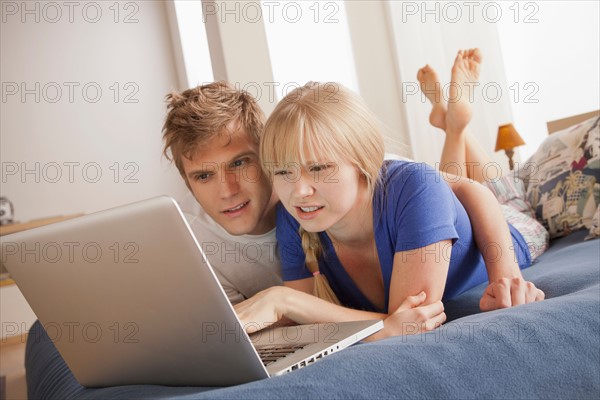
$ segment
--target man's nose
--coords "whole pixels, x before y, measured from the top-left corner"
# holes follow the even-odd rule
[[[226,172],[221,175],[220,194],[221,198],[227,198],[231,197],[235,195],[239,192],[240,188],[240,174],[233,172]]]

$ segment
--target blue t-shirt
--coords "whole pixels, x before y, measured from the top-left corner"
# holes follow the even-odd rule
[[[319,233],[324,252],[319,260],[320,272],[326,276],[331,287],[341,302],[347,307],[386,313],[395,252],[414,250],[444,240],[452,240],[452,246],[447,280],[443,300],[449,300],[475,286],[487,281],[487,272],[481,254],[474,241],[471,224],[465,210],[438,172],[426,164],[401,161],[387,161],[381,171],[381,179],[375,190],[373,201],[373,216],[375,240],[384,283],[386,309],[380,311],[363,295],[342,266],[335,252],[331,241],[325,231]],[[312,276],[305,264],[305,255],[302,249],[299,233],[299,224],[279,203],[277,211],[277,237],[284,281],[303,279]],[[531,261],[525,240],[515,228],[509,225],[518,262],[521,269],[529,266]]]

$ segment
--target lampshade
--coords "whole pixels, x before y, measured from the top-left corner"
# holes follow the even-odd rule
[[[497,140],[496,144],[495,151],[504,150],[509,150],[521,145],[524,145],[525,143],[511,123],[499,127],[498,131]]]

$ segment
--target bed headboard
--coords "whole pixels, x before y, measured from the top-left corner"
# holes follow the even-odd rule
[[[548,133],[551,134],[557,131],[567,128],[580,122],[582,122],[595,116],[600,116],[600,110],[590,112],[557,120],[547,122]]]

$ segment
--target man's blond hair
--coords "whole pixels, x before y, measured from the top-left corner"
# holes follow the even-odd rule
[[[258,144],[265,120],[265,116],[254,98],[246,92],[237,90],[224,80],[189,89],[180,93],[174,92],[166,95],[167,107],[167,114],[163,129],[164,149],[163,153],[166,158],[174,162],[189,188],[188,182],[185,176],[182,157],[191,159],[195,151],[217,135],[236,133],[241,127],[245,129],[250,138]]]

